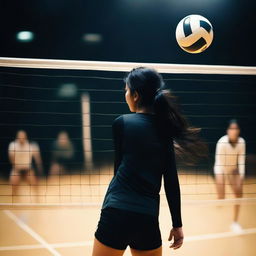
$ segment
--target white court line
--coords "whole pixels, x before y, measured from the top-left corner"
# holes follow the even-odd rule
[[[202,240],[207,240],[223,238],[232,237],[243,235],[253,234],[256,233],[256,228],[252,228],[248,229],[244,229],[240,234],[238,234],[231,232],[214,233],[210,234],[206,234],[194,236],[189,236],[184,238],[184,243]],[[85,247],[94,245],[92,240],[90,241],[72,242],[62,243],[58,243],[48,244],[53,248],[60,248],[81,247]],[[43,248],[45,247],[42,245],[23,245],[21,246],[14,246],[0,247],[0,251],[15,250],[25,250]],[[163,245],[170,245],[171,242],[172,244],[172,241],[168,242],[164,242]]]
[[[22,221],[14,214],[9,210],[4,210],[3,212],[11,219],[21,228],[29,234],[42,245],[42,247],[47,249],[52,255],[57,256],[61,256],[61,254],[57,251],[49,244],[38,234],[26,224]]]

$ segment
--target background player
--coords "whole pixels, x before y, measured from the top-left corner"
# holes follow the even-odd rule
[[[53,142],[52,149],[52,161],[50,169],[50,174],[56,174],[65,173],[71,167],[73,158],[74,158],[74,146],[67,132],[65,131],[61,131],[58,135],[56,140]]]
[[[245,140],[240,136],[240,128],[237,120],[233,119],[228,122],[227,134],[221,137],[218,141],[216,147],[214,171],[218,196],[219,199],[225,199],[225,177],[227,176],[232,189],[234,193],[237,198],[242,198],[242,187],[245,174],[245,159],[246,149]],[[234,217],[233,222],[231,225],[231,230],[235,232],[241,232],[241,227],[238,222],[238,217],[239,213],[240,205],[235,205],[234,210]]]
[[[38,173],[42,175],[42,163],[39,146],[34,142],[29,142],[28,140],[27,133],[23,130],[18,130],[15,141],[10,142],[8,150],[9,157],[12,167],[10,175],[10,182],[12,185],[12,194],[14,197],[17,193],[18,186],[20,181],[21,175],[24,174],[27,180],[30,185],[33,185],[37,193],[37,179],[35,171],[32,165],[32,160],[34,159],[37,166]]]

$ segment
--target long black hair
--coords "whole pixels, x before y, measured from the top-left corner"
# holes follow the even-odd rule
[[[179,156],[188,164],[194,164],[202,157],[206,157],[208,154],[208,148],[206,144],[199,136],[201,128],[193,127],[189,125],[189,123],[185,117],[181,112],[177,103],[177,98],[172,94],[170,89],[166,88],[163,78],[155,69],[143,67],[139,67],[131,70],[125,78],[124,80],[133,96],[136,90],[140,97],[137,107],[149,108],[153,110],[156,115],[158,129],[159,133],[166,142],[172,139],[174,140],[175,152]]]

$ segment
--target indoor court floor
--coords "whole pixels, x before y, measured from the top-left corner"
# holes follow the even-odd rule
[[[15,204],[10,203],[11,198],[9,185],[4,185],[1,180],[0,239],[0,256],[46,256],[50,255],[63,256],[87,256],[91,255],[94,234],[100,214],[100,206],[108,181],[112,176],[103,172],[101,175],[78,175],[50,178],[45,186],[45,181],[40,181],[41,187],[38,192],[41,196],[41,206],[33,202],[33,193],[26,195],[29,187],[23,182],[19,192],[25,196],[18,196]],[[254,197],[256,189],[256,178],[247,178],[244,187],[244,198],[241,202],[241,208],[239,222],[243,228],[242,233],[237,234],[230,231],[230,226],[233,216],[233,195],[229,185],[226,185],[227,200],[217,200],[213,178],[209,175],[179,174],[181,187],[182,201],[183,232],[185,237],[183,245],[179,250],[168,249],[168,237],[171,226],[171,219],[165,196],[161,194],[160,222],[163,244],[163,255],[192,256],[196,255],[219,256],[256,256],[256,242],[256,201]],[[61,183],[65,188],[66,194],[61,192]],[[124,255],[131,255],[128,247]],[[90,197],[92,202],[84,202],[89,200]],[[95,181],[95,185],[91,184]]]

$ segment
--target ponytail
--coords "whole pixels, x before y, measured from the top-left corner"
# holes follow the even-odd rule
[[[188,164],[194,164],[201,158],[207,156],[208,148],[205,142],[200,139],[199,135],[201,128],[192,127],[181,113],[176,102],[176,97],[172,95],[169,89],[163,89],[159,88],[156,92],[153,105],[157,120],[157,123],[159,131],[164,140],[170,141],[172,138],[174,141],[174,145],[176,154],[184,160]]]
[[[182,157],[187,164],[194,164],[198,159],[207,155],[208,153],[208,148],[205,143],[199,137],[200,128],[192,127],[181,113],[176,102],[176,98],[171,93],[169,89],[166,89],[162,76],[155,70],[151,68],[142,67],[138,67],[131,70],[124,80],[130,89],[132,95],[136,90],[141,97],[136,107],[146,107],[151,108],[152,106],[156,116],[157,129],[159,136],[163,141],[164,143],[168,143],[174,140],[175,151],[178,156]]]

